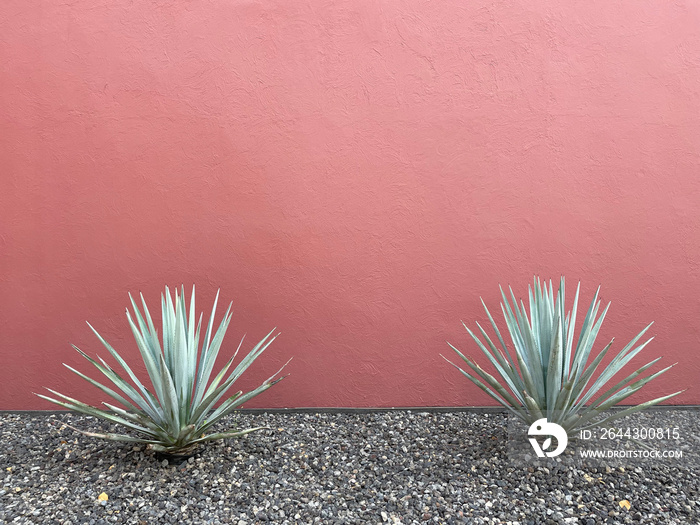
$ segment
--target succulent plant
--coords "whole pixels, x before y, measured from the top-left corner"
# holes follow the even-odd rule
[[[228,392],[235,382],[279,334],[273,335],[275,328],[269,333],[228,373],[243,342],[243,338],[234,354],[220,371],[211,379],[215,362],[232,315],[230,304],[218,328],[214,333],[214,319],[219,293],[217,293],[200,349],[201,314],[195,327],[195,291],[193,285],[188,316],[183,286],[179,295],[176,289],[174,303],[168,287],[161,296],[162,310],[162,345],[145,301],[141,294],[142,313],[129,293],[134,312],[133,318],[127,307],[127,318],[150,379],[152,391],[142,383],[119,353],[88,323],[91,329],[127,375],[131,382],[123,378],[99,356],[96,361],[74,345],[76,350],[101,372],[112,383],[103,384],[64,363],[67,368],[96,387],[119,403],[121,407],[105,402],[106,410],[92,406],[47,388],[57,399],[39,394],[35,394],[51,402],[74,411],[106,420],[130,429],[135,434],[95,433],[75,429],[89,436],[118,441],[146,443],[153,451],[170,454],[188,454],[202,442],[241,436],[264,427],[208,433],[217,422],[247,401],[271,387],[285,377],[277,377],[284,367],[253,390],[246,393],[239,391],[215,406]]]
[[[565,313],[565,285],[563,276],[555,299],[552,283],[542,285],[538,277],[534,281],[534,289],[529,287],[530,318],[522,300],[519,306],[510,288],[510,302],[501,288],[502,302],[501,306],[512,344],[510,352],[486,305],[482,302],[499,344],[499,349],[480,324],[476,323],[485,343],[464,323],[463,325],[501,377],[501,381],[487,372],[470,358],[448,343],[469,367],[473,374],[448,361],[490,396],[519,418],[529,425],[542,418],[560,425],[569,433],[575,430],[595,427],[662,402],[678,395],[681,391],[606,414],[607,410],[618,404],[639,390],[647,383],[670,369],[673,365],[638,380],[642,374],[662,358],[654,359],[604,391],[611,379],[653,339],[637,344],[650,327],[651,323],[636,336],[596,375],[613,342],[609,343],[591,360],[593,346],[610,304],[598,315],[600,304],[598,288],[582,324],[577,341],[574,346],[574,334],[580,285],[576,289],[572,312]]]

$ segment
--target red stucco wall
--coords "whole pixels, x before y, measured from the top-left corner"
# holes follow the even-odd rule
[[[251,370],[243,387],[267,377],[292,355],[288,378],[248,406],[335,406],[486,405],[492,402],[438,356],[451,353],[444,340],[479,356],[459,321],[484,320],[478,296],[498,310],[498,284],[511,284],[522,297],[533,275],[581,281],[586,302],[600,283],[603,301],[612,301],[600,343],[615,335],[618,350],[651,319],[656,340],[633,363],[641,364],[660,354],[676,367],[634,400],[691,387],[674,403],[700,404],[700,8],[696,1],[566,2],[547,0],[492,2],[382,0],[378,1],[70,2],[3,0],[0,13],[0,409],[55,408],[30,394],[45,385],[86,400],[98,393],[59,365],[64,361],[85,371],[90,366],[69,345],[74,343],[90,354],[107,355],[85,325],[87,319],[132,361],[138,355],[126,323],[127,292],[142,291],[156,313],[163,285],[197,284],[200,310],[209,308],[219,286],[224,301],[234,300],[235,315],[224,350],[231,353],[245,331],[250,342],[277,325],[283,334]]]

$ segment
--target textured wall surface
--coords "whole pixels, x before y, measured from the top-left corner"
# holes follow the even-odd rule
[[[618,350],[652,319],[656,338],[632,364],[663,355],[662,363],[681,363],[633,400],[691,387],[673,402],[700,404],[700,8],[696,1],[570,2],[543,0],[485,2],[448,0],[174,2],[2,0],[0,10],[0,409],[54,409],[31,394],[47,386],[83,399],[99,400],[99,392],[61,367],[62,361],[86,371],[90,365],[69,346],[72,342],[90,354],[107,355],[84,322],[88,320],[130,360],[139,359],[124,314],[129,292],[142,291],[156,313],[162,286],[197,285],[200,310],[209,309],[219,286],[223,302],[234,301],[234,317],[223,352],[232,353],[244,332],[251,343],[277,325],[283,334],[251,369],[241,386],[251,387],[293,356],[288,378],[247,406],[267,407],[340,406],[485,405],[493,402],[439,357],[451,354],[445,340],[485,361],[459,322],[485,321],[479,296],[498,313],[498,284],[511,285],[524,298],[533,275],[580,282],[586,304],[600,283],[603,302],[613,301],[597,348],[615,336]]]

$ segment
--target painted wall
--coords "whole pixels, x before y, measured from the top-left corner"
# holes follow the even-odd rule
[[[197,285],[200,310],[209,309],[219,286],[223,302],[233,301],[235,314],[223,352],[231,354],[244,332],[252,343],[276,325],[283,334],[251,369],[242,386],[253,387],[293,355],[288,378],[247,406],[270,407],[339,406],[484,405],[493,403],[439,357],[450,353],[446,340],[485,361],[459,322],[484,321],[479,295],[498,312],[498,284],[510,285],[523,297],[534,274],[582,282],[582,296],[587,303],[600,283],[603,302],[612,301],[598,349],[614,334],[618,350],[652,319],[655,341],[632,363],[640,365],[659,355],[679,365],[636,397],[635,401],[690,387],[675,403],[700,404],[700,7],[696,1],[560,2],[549,0],[470,2],[451,0],[165,2],[3,0],[0,9],[0,409],[54,409],[31,394],[47,386],[83,399],[99,400],[98,392],[59,365],[63,362],[89,370],[70,342],[91,354],[107,355],[84,323],[87,319],[130,360],[139,359],[124,314],[129,292],[141,291],[157,313],[162,286]]]

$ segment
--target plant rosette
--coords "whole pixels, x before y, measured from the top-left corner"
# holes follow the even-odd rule
[[[127,318],[148,374],[153,390],[146,388],[119,353],[88,323],[93,332],[127,375],[130,381],[123,378],[99,356],[95,360],[76,347],[73,347],[110,381],[111,385],[101,383],[64,363],[67,368],[96,387],[119,403],[121,407],[103,401],[107,410],[92,406],[47,388],[57,399],[39,394],[35,394],[51,402],[74,411],[106,420],[131,430],[136,434],[98,433],[74,429],[88,436],[111,440],[146,444],[149,449],[157,453],[181,456],[194,453],[198,446],[208,441],[238,437],[266,427],[210,432],[215,424],[246,402],[265,391],[284,378],[278,376],[289,361],[258,387],[246,393],[239,391],[225,398],[235,382],[278,336],[273,329],[229,372],[243,343],[242,339],[233,355],[213,379],[213,368],[232,315],[230,303],[218,328],[214,331],[214,319],[219,293],[216,297],[200,348],[202,313],[195,326],[195,291],[193,286],[188,314],[183,286],[179,295],[176,289],[174,301],[167,286],[161,296],[162,316],[162,344],[142,294],[143,314],[129,293],[134,313],[133,317],[127,308]]]
[[[475,323],[485,343],[466,325],[462,324],[500,376],[500,381],[452,345],[448,344],[470,368],[471,374],[445,358],[464,375],[528,426],[543,418],[559,425],[571,436],[577,430],[593,428],[660,403],[678,395],[681,391],[620,410],[606,416],[606,411],[635,393],[650,381],[669,370],[673,365],[640,379],[642,374],[662,358],[657,358],[649,362],[609,388],[602,390],[653,338],[637,344],[650,327],[651,323],[636,336],[602,369],[600,365],[612,345],[613,340],[592,359],[592,349],[610,304],[598,315],[600,304],[598,287],[582,324],[576,344],[574,338],[580,283],[576,291],[572,311],[565,313],[565,285],[563,276],[555,299],[552,282],[543,284],[535,276],[533,289],[529,287],[529,315],[522,300],[519,304],[510,288],[510,301],[501,287],[501,307],[510,336],[511,350],[507,345],[485,303],[481,301],[500,346],[496,345],[479,323]]]

